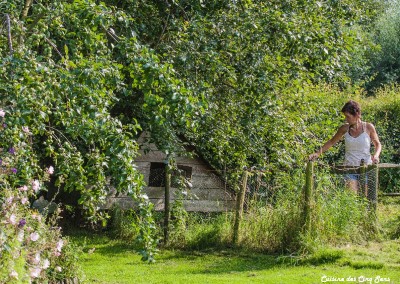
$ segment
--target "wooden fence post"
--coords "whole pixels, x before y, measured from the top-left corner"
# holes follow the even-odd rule
[[[249,172],[246,170],[243,175],[242,185],[236,199],[236,208],[235,221],[233,230],[233,243],[235,246],[238,242],[239,238],[239,234],[240,222],[242,218],[243,213],[243,209],[245,197],[245,195],[247,187],[247,180]]]
[[[169,234],[169,229],[170,209],[170,196],[171,176],[169,163],[166,163],[165,168],[165,187],[164,208],[164,244],[168,244]]]
[[[314,187],[314,181],[313,177],[314,173],[314,162],[312,161],[308,161],[306,169],[306,180],[304,190],[304,205],[303,209],[304,223],[304,227],[307,231],[311,230],[311,203]]]

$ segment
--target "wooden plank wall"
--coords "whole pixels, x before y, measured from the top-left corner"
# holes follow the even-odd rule
[[[234,210],[235,202],[235,196],[213,169],[210,168],[207,163],[200,158],[180,157],[176,158],[177,165],[187,166],[192,168],[192,177],[191,181],[192,187],[188,189],[186,195],[179,194],[178,189],[171,187],[170,203],[172,204],[174,200],[179,199],[183,201],[184,206],[187,211],[216,212],[230,211]],[[149,184],[150,172],[150,167],[151,163],[162,163],[166,160],[166,155],[160,151],[153,145],[146,145],[151,151],[148,152],[140,151],[141,155],[135,160],[139,171],[143,174],[146,184]],[[150,200],[155,206],[155,210],[161,211],[164,210],[164,187],[148,187],[144,190]],[[110,196],[107,200],[106,209],[116,203],[123,208],[130,208],[134,207],[134,202],[129,196]]]

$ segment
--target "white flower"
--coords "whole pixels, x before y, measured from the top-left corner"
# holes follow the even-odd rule
[[[47,171],[50,175],[54,173],[54,168],[55,167],[51,166],[47,169]]]
[[[62,248],[64,244],[64,242],[61,238],[57,243],[57,247],[56,247],[58,252],[61,252]]]
[[[39,277],[41,272],[41,268],[30,268],[30,276],[33,278],[37,278]]]
[[[40,184],[38,180],[34,180],[32,183],[32,188],[35,193],[37,193],[40,187]]]
[[[56,271],[61,272],[62,270],[63,269],[59,266],[58,265],[55,269]]]
[[[34,232],[30,234],[30,237],[31,241],[37,241],[39,238],[39,234],[36,232]]]
[[[5,117],[5,111],[2,109],[0,109],[0,117]]]
[[[9,275],[11,279],[12,278],[18,279],[18,273],[14,270],[12,270]]]
[[[144,194],[140,195],[140,198],[143,198],[145,200],[149,200],[148,195]]]
[[[46,258],[43,262],[42,267],[42,269],[46,269],[50,267],[50,261],[47,259]]]

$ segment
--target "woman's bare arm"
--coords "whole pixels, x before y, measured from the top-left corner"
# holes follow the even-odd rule
[[[325,143],[318,151],[314,153],[309,156],[309,160],[314,160],[314,159],[319,157],[319,156],[330,148],[338,142],[348,130],[348,124],[345,124],[341,126],[332,138]]]
[[[377,133],[375,128],[373,124],[369,123],[367,125],[368,132],[375,149],[374,153],[372,156],[372,162],[375,163],[379,163],[379,158],[381,151],[382,147]]]

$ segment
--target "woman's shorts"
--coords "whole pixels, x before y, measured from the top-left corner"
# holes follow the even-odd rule
[[[361,175],[359,174],[345,174],[344,177],[345,181],[356,181],[361,182]],[[368,174],[366,174],[365,177],[365,184],[369,183],[368,182]]]

